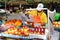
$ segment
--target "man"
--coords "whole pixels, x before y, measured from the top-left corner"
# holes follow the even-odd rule
[[[25,7],[24,9],[23,7],[22,12],[20,12],[19,20],[20,19],[21,19],[23,24],[23,26],[27,24],[27,22],[34,22],[31,20],[33,20],[32,16],[31,16],[28,11],[27,13]]]

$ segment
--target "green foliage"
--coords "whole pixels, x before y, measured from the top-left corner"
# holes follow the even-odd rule
[[[18,13],[22,11],[20,10],[15,11]]]
[[[28,4],[32,5],[36,3],[35,2],[34,0],[27,0]]]
[[[7,4],[10,4],[11,2],[12,1],[8,1]]]
[[[0,2],[4,2],[4,0],[0,0]]]

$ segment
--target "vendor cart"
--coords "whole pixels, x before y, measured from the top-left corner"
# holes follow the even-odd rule
[[[41,35],[33,34],[28,34],[30,35],[26,37],[24,36],[19,36],[8,34],[0,33],[0,36],[11,38],[16,38],[27,39],[32,39],[37,38],[45,40],[47,40],[48,36],[49,33],[47,32],[49,32],[48,29],[44,29],[47,31],[45,31],[45,35]]]
[[[3,32],[2,33],[0,33],[0,36],[3,36],[3,37],[8,37],[8,38],[34,39],[34,38],[43,39],[43,40],[49,40],[47,39],[49,35],[49,29],[46,27],[46,24],[48,24],[47,22],[45,25],[42,26],[45,26],[46,28],[45,28],[45,34],[41,35],[41,34],[31,34],[31,33],[29,33],[29,36],[18,36],[18,35],[13,35],[13,34],[4,34]],[[7,20],[11,20],[11,19],[20,19],[18,18],[19,14],[12,14],[8,16],[8,19]],[[32,11],[32,14],[31,15],[34,15],[34,13],[36,13],[37,17],[39,14],[37,12],[39,12],[40,11],[40,8],[39,11],[37,9],[26,9],[26,11],[36,10],[35,11]],[[47,21],[48,21],[48,13],[47,13],[47,8],[41,8],[42,11],[44,11],[46,14],[47,15]],[[34,28],[34,26],[32,25],[32,27],[31,28]],[[31,23],[31,22],[28,22],[28,23]],[[33,13],[33,12],[35,12]],[[16,20],[15,21],[16,21]],[[33,23],[32,23],[33,24]],[[30,28],[30,27],[29,28]]]

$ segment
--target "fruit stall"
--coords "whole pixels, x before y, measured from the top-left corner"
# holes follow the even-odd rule
[[[29,22],[25,22],[26,24],[29,24],[24,26],[23,26],[22,20],[19,19],[16,15],[16,13],[15,16],[12,18],[12,16],[10,16],[11,18],[8,20],[2,23],[2,25],[1,24],[2,28],[1,29],[2,32],[0,33],[1,35],[0,36],[3,36],[3,37],[9,37],[9,38],[23,38],[23,39],[34,39],[34,38],[39,38],[39,39],[47,40],[49,34],[49,29],[46,27],[46,24],[48,24],[48,13],[47,13],[47,8],[44,8],[40,10],[40,9],[38,10],[37,9],[26,9],[26,12],[33,16],[34,21],[32,22],[29,21]],[[3,28],[6,28],[3,30]],[[4,30],[7,29],[7,30]],[[19,14],[18,15],[19,15]],[[16,16],[16,17],[15,16]],[[15,18],[14,18],[15,17]],[[17,18],[18,18],[18,19]]]
[[[53,26],[55,30],[59,32],[59,40],[60,40],[60,13],[56,13],[56,15],[54,17]]]

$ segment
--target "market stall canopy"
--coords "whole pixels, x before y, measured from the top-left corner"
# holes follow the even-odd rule
[[[25,1],[13,1],[15,2],[11,1],[11,4],[14,5],[19,4],[17,5],[22,4],[27,5],[29,4]]]

